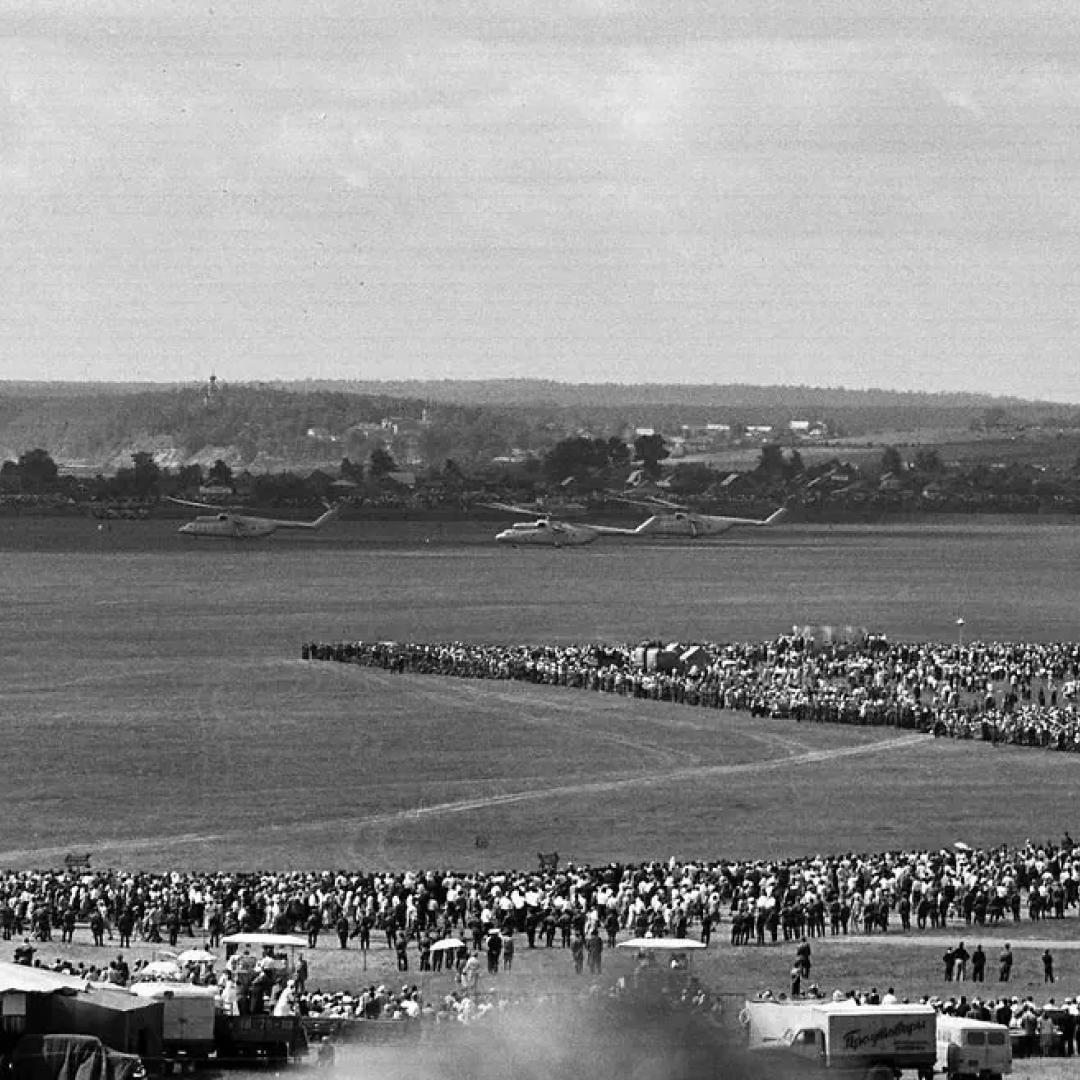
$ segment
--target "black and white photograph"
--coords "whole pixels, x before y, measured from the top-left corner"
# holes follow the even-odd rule
[[[1072,1080],[1080,1046],[1080,552],[1080,11],[1051,0],[2,0],[0,31],[0,1080],[282,1080],[796,1080]]]

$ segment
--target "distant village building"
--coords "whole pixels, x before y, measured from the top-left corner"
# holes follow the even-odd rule
[[[380,426],[383,431],[388,431],[395,436],[412,435],[420,435],[429,423],[424,419],[419,419],[403,417],[387,417],[382,420]]]
[[[683,451],[688,454],[708,452],[716,443],[720,433],[714,429],[717,425],[703,424],[682,424],[681,429],[682,434],[680,440]]]
[[[899,492],[908,489],[911,485],[911,481],[905,477],[893,472],[887,472],[881,476],[879,483],[879,490],[883,492]]]
[[[827,437],[829,433],[827,425],[820,421],[813,421],[801,419],[790,420],[788,427],[792,435],[808,439],[818,439]]]
[[[536,449],[514,447],[506,454],[495,456],[492,461],[498,464],[522,464],[529,461],[537,460],[542,456],[540,451]]]

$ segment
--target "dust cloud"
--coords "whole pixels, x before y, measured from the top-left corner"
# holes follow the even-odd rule
[[[340,1045],[332,1072],[327,1071],[327,1080],[360,1080],[376,1075],[382,1080],[707,1080],[748,1076],[747,1062],[737,1035],[708,1016],[671,1008],[657,1008],[647,1001],[582,1000],[544,1000],[510,1005],[467,1026],[456,1022],[428,1026],[417,1041],[390,1046]]]

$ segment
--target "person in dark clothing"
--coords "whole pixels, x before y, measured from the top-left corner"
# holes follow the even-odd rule
[[[503,946],[503,940],[501,934],[495,931],[488,936],[486,947],[489,974],[498,974]]]
[[[542,923],[544,942],[546,948],[552,948],[558,926],[557,919],[553,912],[549,909],[543,917]]]
[[[1013,954],[1009,943],[1005,943],[1002,951],[999,957],[999,982],[1009,982],[1013,963]]]
[[[942,959],[944,966],[944,979],[947,983],[953,981],[953,976],[955,955],[954,950],[950,949],[943,954]]]
[[[594,929],[586,941],[585,946],[589,972],[596,975],[601,974],[602,962],[602,956],[604,945],[598,930]]]
[[[585,945],[584,939],[579,935],[575,935],[570,945],[575,974],[582,974],[584,969]]]
[[[982,948],[981,944],[978,944],[972,954],[971,959],[972,982],[981,982],[985,981],[986,955]]]
[[[712,915],[706,911],[701,915],[701,928],[700,939],[703,944],[708,945],[711,940],[711,934],[713,923]],[[614,941],[612,941],[611,945],[614,945]]]
[[[911,931],[911,903],[909,895],[905,894],[901,898],[898,905],[898,912],[901,922],[901,930],[906,931]]]
[[[561,939],[562,947],[566,948],[571,945],[572,926],[572,919],[568,910],[564,909],[559,915],[557,920],[561,935]]]
[[[800,942],[796,950],[797,963],[800,968],[803,979],[809,978],[811,967],[811,946],[804,936]]]
[[[1077,1017],[1072,999],[1067,998],[1064,1003],[1064,1007],[1057,1017],[1057,1025],[1061,1032],[1061,1046],[1063,1056],[1073,1056],[1075,1049],[1075,1043],[1077,1023]]]
[[[1042,955],[1042,960],[1044,976],[1044,983],[1048,983],[1053,984],[1055,980],[1054,973],[1054,959],[1049,949],[1046,949]]]
[[[309,948],[313,949],[317,947],[318,938],[323,924],[321,915],[317,910],[313,910],[310,914],[307,920],[306,927],[307,931]]]
[[[355,933],[359,938],[359,945],[362,951],[366,951],[370,949],[371,932],[373,924],[373,918],[369,915],[364,914],[358,921],[357,928]]]
[[[608,941],[607,943],[609,948],[615,948],[617,943],[617,937],[619,926],[619,918],[617,913],[614,909],[610,909],[605,919],[605,929],[607,933]]]
[[[133,912],[128,908],[126,908],[118,914],[116,922],[119,939],[120,948],[131,948],[131,939],[135,924],[135,918]]]
[[[966,980],[968,971],[968,961],[970,958],[970,954],[966,948],[962,940],[953,952],[954,960],[954,978],[957,982]]]
[[[347,916],[343,914],[336,920],[335,928],[339,940],[341,950],[347,949],[350,932],[350,924]]]
[[[265,1010],[266,998],[270,988],[271,981],[269,975],[264,969],[257,972],[250,984],[249,994],[250,1012],[256,1015],[261,1015]]]
[[[223,922],[221,914],[215,910],[207,919],[208,944],[210,949],[215,949],[220,946],[223,932]]]

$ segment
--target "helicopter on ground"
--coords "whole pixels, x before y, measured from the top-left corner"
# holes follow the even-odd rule
[[[721,535],[735,528],[750,527],[770,527],[780,523],[789,515],[789,504],[785,504],[763,519],[759,519],[699,513],[685,506],[654,496],[634,499],[619,495],[615,497],[620,501],[645,508],[659,511],[639,526],[643,534],[655,536],[671,536],[695,538]]]
[[[252,514],[242,513],[210,504],[170,497],[170,501],[185,506],[215,511],[211,514],[202,514],[179,528],[179,533],[193,537],[232,539],[249,539],[265,537],[280,529],[297,529],[318,530],[339,516],[341,507],[327,505],[326,511],[313,521],[308,522],[274,518]]]
[[[497,533],[494,539],[496,543],[502,544],[557,547],[579,546],[591,543],[603,536],[615,536],[634,537],[644,535],[645,522],[636,528],[630,528],[564,521],[545,514],[528,522],[519,522]],[[496,502],[479,504],[485,507],[511,513],[533,516],[534,512],[530,508]]]

